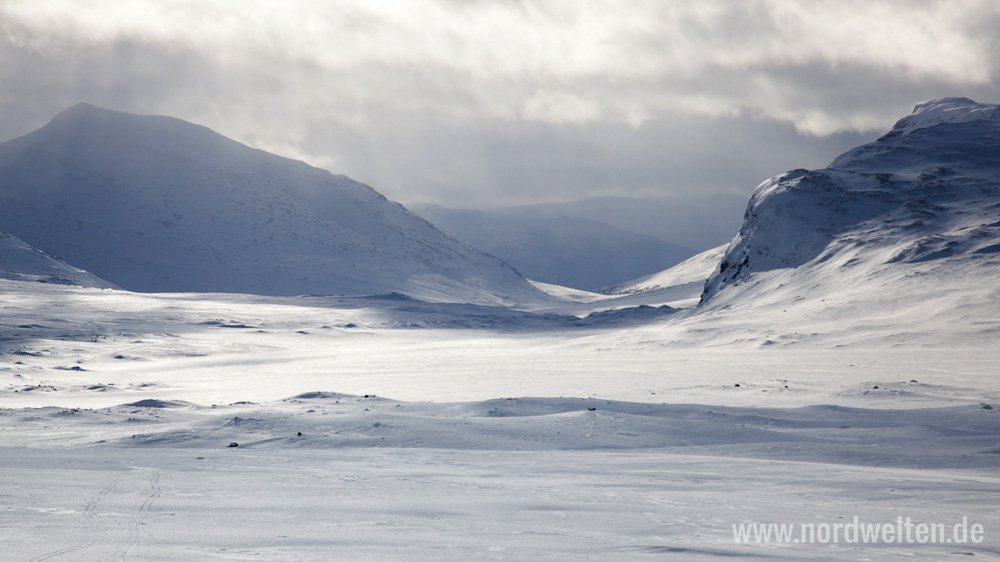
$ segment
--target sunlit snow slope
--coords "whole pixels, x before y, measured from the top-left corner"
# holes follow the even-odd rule
[[[824,170],[796,170],[773,177],[760,185],[752,196],[741,229],[704,289],[701,310],[727,310],[728,315],[743,307],[759,309],[770,305],[782,308],[770,321],[798,318],[804,327],[815,326],[814,319],[853,318],[856,333],[876,317],[887,326],[895,323],[897,329],[922,321],[948,325],[952,338],[967,330],[997,329],[999,295],[995,281],[1000,271],[1000,113],[995,105],[978,104],[961,97],[923,103],[878,141],[846,152]]]
[[[700,253],[685,260],[665,270],[604,289],[600,292],[611,295],[624,295],[640,293],[681,286],[694,285],[701,287],[717,266],[728,246],[724,245]]]
[[[0,230],[0,279],[5,279],[99,288],[115,288],[115,285],[68,264],[58,258],[32,247],[21,240]]]
[[[450,238],[399,205],[389,201],[369,187],[348,178],[242,145],[200,126],[167,117],[130,115],[79,103],[37,131],[0,145],[0,226],[29,243],[130,290],[149,292],[196,291],[291,295],[309,293],[370,294],[398,291],[428,300],[505,303],[534,298],[540,294],[509,266]]]

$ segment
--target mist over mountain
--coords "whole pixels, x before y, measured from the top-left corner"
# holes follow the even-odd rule
[[[501,212],[449,209],[434,205],[413,206],[414,211],[448,234],[474,247],[496,256],[515,267],[521,274],[533,280],[591,291],[665,269],[693,255],[692,250],[660,239],[611,226],[595,220],[576,217],[522,217]]]
[[[572,201],[497,208],[488,211],[510,217],[544,219],[571,217],[595,220],[627,231],[654,237],[690,249],[692,253],[704,251],[729,242],[740,223],[747,199],[744,193],[682,193],[658,198],[639,198],[615,196],[596,197]]]
[[[242,145],[203,127],[168,117],[132,115],[80,104],[56,116],[50,123],[28,135],[0,144],[0,226],[26,242],[130,290],[146,292],[240,292],[271,295],[291,295],[311,293],[370,294],[397,291],[426,299],[500,303],[535,298],[539,293],[506,263],[451,239],[420,218],[370,188],[351,179]]]

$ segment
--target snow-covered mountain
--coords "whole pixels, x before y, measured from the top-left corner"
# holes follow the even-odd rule
[[[414,211],[448,234],[474,247],[496,256],[515,267],[520,273],[533,280],[584,290],[595,290],[667,268],[691,256],[693,251],[666,241],[614,227],[592,219],[565,216],[545,218],[523,217],[492,211],[450,209],[434,205],[413,206]]]
[[[855,319],[853,330],[860,331],[859,319],[883,318],[887,327],[895,322],[896,330],[931,317],[953,323],[952,336],[999,320],[997,276],[1000,272],[1000,111],[996,105],[979,104],[964,98],[946,98],[921,104],[878,141],[848,151],[823,170],[794,170],[762,182],[750,200],[742,226],[704,289],[701,308],[732,313],[741,307],[780,307],[786,318],[831,318],[838,315]]]
[[[0,231],[0,278],[18,281],[25,281],[99,288],[116,288],[116,286],[85,271],[74,267],[57,258],[29,245],[6,232]]]
[[[242,145],[206,128],[168,117],[132,115],[79,104],[60,114],[41,129],[0,145],[0,226],[29,243],[128,289],[145,292],[239,292],[275,295],[319,293],[368,294],[399,291],[428,300],[501,303],[536,298],[540,293],[511,268],[497,259],[461,244],[369,187],[342,176]]]

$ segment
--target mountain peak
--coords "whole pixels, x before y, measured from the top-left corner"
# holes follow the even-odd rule
[[[143,117],[138,115],[133,115],[126,113],[101,107],[85,102],[80,102],[57,114],[52,121],[55,122],[71,120],[90,119],[102,117],[106,118],[111,116],[130,117]]]
[[[77,113],[87,111],[93,111],[98,110],[111,111],[86,102],[78,102],[78,103],[63,111],[62,113]]]
[[[203,127],[173,117],[136,115],[80,103],[60,113],[44,127],[0,146],[0,226],[30,245],[51,253],[127,289],[152,292],[239,292],[272,295],[405,293],[427,300],[494,303],[536,299],[542,295],[513,269],[497,259],[460,244],[368,186],[297,161],[254,149]]]
[[[916,130],[946,123],[957,123],[988,120],[1000,120],[1000,106],[993,104],[982,104],[965,97],[946,97],[932,100],[918,104],[914,108],[912,114],[902,118],[894,125],[891,131],[878,140],[883,140],[911,133]]]

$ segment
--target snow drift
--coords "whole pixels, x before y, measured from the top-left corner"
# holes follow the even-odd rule
[[[0,145],[0,226],[34,246],[57,255],[127,289],[145,292],[240,292],[271,295],[291,295],[312,293],[371,294],[397,291],[432,300],[502,303],[534,298],[540,294],[504,262],[461,244],[369,187],[342,176],[242,145],[203,127],[168,117],[132,115],[79,104],[58,115],[46,127]]]

